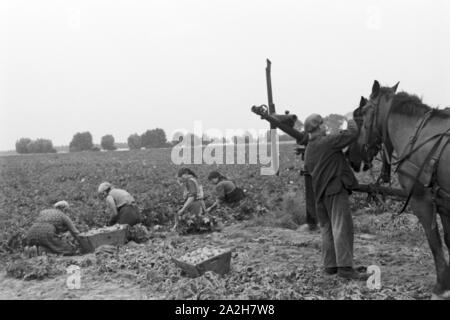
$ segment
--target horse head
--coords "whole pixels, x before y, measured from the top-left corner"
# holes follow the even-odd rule
[[[369,99],[366,104],[358,111],[362,124],[360,128],[360,134],[356,144],[357,144],[367,163],[371,163],[382,147],[382,144],[387,142],[387,121],[391,106],[394,97],[399,83],[398,83],[392,87],[381,87],[378,81],[375,80],[372,87],[372,92]]]
[[[357,142],[353,142],[348,148],[346,152],[346,156],[350,163],[350,164],[354,171],[359,172],[363,163],[363,171],[367,171],[370,167],[370,163],[368,161],[367,155]],[[360,99],[359,107],[354,110],[353,114],[353,118],[356,122],[360,130],[363,124],[362,110],[364,106],[369,102],[365,97],[361,96],[361,101]]]

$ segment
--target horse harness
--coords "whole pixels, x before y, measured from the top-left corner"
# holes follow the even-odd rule
[[[385,165],[389,172],[389,173],[384,172],[377,180],[377,184],[382,180],[386,182],[390,181],[390,176],[391,160],[393,147],[388,138],[389,135],[387,130],[387,126],[382,126],[381,134],[381,140],[376,141],[373,146],[376,150],[375,154],[381,151],[381,156],[383,163],[383,169]],[[374,107],[375,112],[375,116],[371,122],[371,129],[369,132],[369,137],[368,141],[371,141],[372,132],[375,130],[380,131],[377,127],[377,121],[379,117],[379,106],[381,98],[379,98],[377,103]],[[390,107],[382,123],[387,123],[387,121],[391,110]],[[366,154],[370,147],[367,143],[366,148]],[[387,177],[383,177],[384,174]]]
[[[414,178],[413,185],[408,194],[406,201],[404,205],[399,213],[403,213],[406,208],[418,183],[418,182],[422,182],[425,188],[431,188],[434,203],[436,203],[437,198],[440,197],[450,201],[450,194],[439,186],[437,182],[437,170],[439,165],[439,161],[445,148],[449,142],[450,138],[450,127],[444,132],[438,133],[426,139],[415,147],[419,135],[431,117],[433,110],[430,110],[419,120],[416,126],[415,133],[411,138],[407,146],[406,146],[402,155],[393,165],[397,165],[395,173],[401,170],[403,174],[412,176],[399,168],[411,155],[432,140],[436,139],[436,141],[431,148],[424,161],[420,166],[416,176],[413,176]],[[421,181],[421,177],[425,172],[425,177]],[[427,164],[429,164],[428,170],[426,170]]]
[[[416,176],[409,174],[402,169],[401,172],[414,178],[413,185],[409,192],[406,200],[399,214],[404,212],[422,175],[425,170],[428,163],[430,164],[426,173],[427,178],[423,183],[424,187],[431,188],[434,206],[439,197],[446,201],[450,201],[450,193],[439,186],[437,182],[437,171],[440,159],[445,148],[449,142],[450,138],[450,127],[444,132],[438,133],[426,139],[415,147],[415,145],[420,134],[430,118],[432,117],[433,110],[430,110],[417,122],[414,135],[410,139],[409,143],[405,148],[402,155],[393,164],[397,166],[394,172],[395,174],[411,155],[422,147],[427,143],[436,138],[436,141],[430,150],[424,161],[420,166]],[[383,152],[383,158],[389,165],[391,164],[389,154],[387,150],[386,143],[388,139],[387,125],[382,125],[381,151]],[[376,125],[378,118],[378,111],[380,102],[380,98],[375,108],[375,116],[371,124],[371,129]],[[383,123],[387,122],[391,109],[389,108]],[[372,130],[371,130],[368,141],[370,141]]]

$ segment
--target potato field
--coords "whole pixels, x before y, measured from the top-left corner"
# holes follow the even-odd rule
[[[213,187],[207,180],[208,173],[215,168],[231,179],[247,193],[245,208],[217,210],[201,221],[188,217],[183,227],[176,232],[171,231],[174,215],[183,203],[182,190],[175,177],[179,167],[171,162],[170,149],[13,156],[0,157],[0,299],[309,299],[429,299],[435,280],[434,264],[423,231],[416,218],[407,212],[392,219],[392,214],[400,209],[402,203],[386,200],[384,206],[367,201],[367,195],[354,193],[351,197],[355,229],[355,264],[361,266],[378,265],[381,271],[381,289],[369,289],[365,282],[347,281],[334,276],[324,276],[321,271],[321,232],[307,233],[297,230],[305,221],[305,211],[303,177],[299,174],[303,164],[300,157],[294,154],[294,145],[282,145],[280,152],[281,171],[279,176],[261,176],[259,165],[189,165],[197,174],[205,190],[207,207],[214,201],[212,193]],[[69,257],[47,255],[24,259],[21,254],[24,235],[40,211],[51,207],[56,201],[67,200],[71,206],[70,217],[80,231],[103,227],[108,220],[105,202],[97,197],[97,187],[104,180],[130,192],[135,197],[143,219],[143,227],[149,232],[143,241],[132,241],[112,252],[99,252]],[[209,272],[197,278],[186,277],[171,259],[206,246],[232,249],[231,271],[223,276]],[[70,264],[81,268],[81,289],[73,290],[66,285],[67,268]],[[372,178],[369,173],[361,173],[357,175],[360,182],[369,182]],[[216,229],[208,227],[214,223],[222,226]]]

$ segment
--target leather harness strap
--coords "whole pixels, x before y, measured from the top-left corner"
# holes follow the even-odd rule
[[[445,148],[449,142],[450,138],[450,127],[443,135],[442,141],[438,148],[436,152],[431,159],[431,163],[433,167],[433,178],[435,178],[440,159]]]
[[[439,146],[442,145],[446,145],[448,141],[448,138],[447,134],[450,129],[444,133],[439,135],[438,139],[434,145],[433,146],[426,158],[419,169],[419,170],[414,180],[413,185],[410,190],[408,194],[407,198],[402,208],[399,213],[399,214],[403,213],[409,203],[410,200],[413,194],[418,181],[426,165],[433,157],[434,156],[440,157],[440,153],[439,155],[434,151],[438,150]],[[436,160],[434,163],[433,171],[436,170]],[[445,143],[441,143],[444,137],[447,137],[447,139],[445,139]],[[441,147],[441,153],[444,148],[445,147]]]
[[[449,128],[446,132],[442,142],[437,150],[437,151],[433,157],[432,156],[431,162],[433,169],[432,178],[430,184],[427,186],[433,188],[433,197],[434,199],[441,194],[441,197],[445,198],[450,199],[450,194],[443,189],[436,183],[433,182],[437,182],[437,171],[439,166],[439,162],[443,152],[445,149],[450,140],[450,130]]]

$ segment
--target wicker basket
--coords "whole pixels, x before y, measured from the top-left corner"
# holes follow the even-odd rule
[[[81,248],[83,253],[89,253],[94,252],[97,247],[104,245],[108,245],[119,246],[125,244],[127,240],[128,229],[128,225],[120,225],[119,228],[112,231],[103,232],[94,234],[90,234],[82,233],[79,235]]]
[[[227,251],[203,261],[195,265],[182,261],[176,258],[172,258],[172,261],[184,271],[188,276],[193,278],[198,277],[208,271],[211,271],[221,275],[227,274],[230,270],[231,258],[231,250],[227,250]]]

